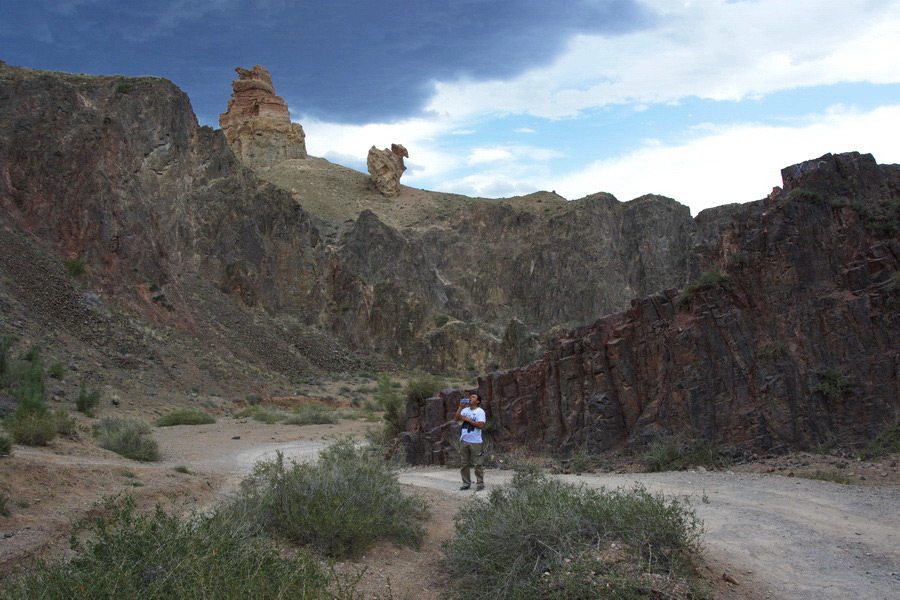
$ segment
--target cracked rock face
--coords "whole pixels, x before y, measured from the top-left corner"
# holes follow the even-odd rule
[[[400,178],[406,169],[403,159],[409,157],[407,149],[399,144],[392,144],[390,149],[379,150],[373,145],[368,152],[367,163],[368,170],[376,187],[385,197],[396,197],[400,192]]]
[[[259,64],[250,69],[235,68],[240,78],[232,82],[233,94],[227,105],[227,111],[219,116],[220,125],[231,148],[244,165],[252,168],[270,166],[283,160],[307,158],[305,135],[301,126],[290,121],[289,110],[284,100],[275,94],[270,74]]]

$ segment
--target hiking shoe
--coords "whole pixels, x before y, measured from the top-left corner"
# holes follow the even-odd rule
[[[469,484],[465,484],[460,487],[460,489],[461,491],[470,489],[471,485]]]
[[[477,484],[476,489],[476,491],[479,491],[484,490],[484,484]]]

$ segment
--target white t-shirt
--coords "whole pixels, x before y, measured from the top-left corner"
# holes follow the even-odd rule
[[[482,443],[482,430],[475,427],[466,422],[462,422],[462,427],[460,441],[471,443]],[[479,407],[474,409],[467,407],[460,412],[461,416],[466,417],[476,422],[485,423],[486,419],[485,411]],[[467,431],[467,428],[471,428],[471,431]]]

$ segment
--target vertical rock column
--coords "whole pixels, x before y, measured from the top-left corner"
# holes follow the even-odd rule
[[[283,99],[275,95],[270,74],[259,64],[250,69],[235,68],[240,78],[232,82],[233,94],[227,105],[227,111],[220,115],[219,122],[228,142],[236,156],[248,167],[266,167],[287,159],[306,159],[305,135],[301,126],[290,121],[289,110]]]

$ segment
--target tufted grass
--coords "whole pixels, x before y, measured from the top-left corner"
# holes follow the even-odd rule
[[[180,425],[198,425],[215,423],[215,418],[207,412],[197,409],[186,408],[188,409],[179,409],[171,412],[159,418],[156,423],[157,427],[162,427]]]

